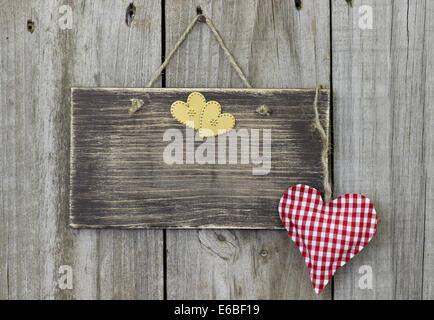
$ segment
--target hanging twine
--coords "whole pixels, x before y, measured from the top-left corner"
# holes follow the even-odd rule
[[[203,14],[199,14],[192,20],[184,32],[180,37],[173,48],[170,52],[165,60],[159,68],[157,69],[152,78],[146,85],[146,89],[152,86],[154,82],[158,79],[162,72],[167,66],[174,54],[186,38],[197,22],[204,22],[208,25],[212,32],[215,36],[220,46],[223,50],[229,61],[247,88],[252,88],[250,83],[239,66],[238,65],[215,27],[210,19]]]
[[[329,141],[328,136],[325,130],[320,121],[318,109],[318,103],[319,93],[322,88],[322,85],[318,85],[316,89],[315,97],[314,102],[314,121],[313,126],[317,129],[321,139],[323,147],[321,153],[321,160],[323,168],[324,174],[324,180],[323,182],[325,194],[325,202],[329,202],[332,197],[332,191],[330,179],[329,166],[328,160],[329,146]]]

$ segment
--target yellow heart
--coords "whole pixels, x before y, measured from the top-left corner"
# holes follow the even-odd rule
[[[171,106],[171,113],[173,117],[181,123],[195,129],[200,129],[200,118],[202,109],[206,102],[205,96],[198,92],[194,92],[189,95],[187,99],[187,103],[180,101],[175,101]]]
[[[219,135],[227,132],[234,128],[235,124],[235,119],[233,115],[228,113],[221,114],[221,107],[219,103],[215,101],[209,101],[203,106],[202,111],[200,117],[200,126],[199,133],[202,138]]]

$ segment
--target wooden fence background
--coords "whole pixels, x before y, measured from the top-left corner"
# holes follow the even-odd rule
[[[0,298],[5,299],[162,299],[233,298],[246,299],[316,299],[302,258],[285,231],[169,230],[73,230],[68,227],[70,92],[71,86],[143,87],[194,15],[198,6],[212,19],[228,46],[254,86],[260,88],[313,88],[319,83],[333,89],[334,171],[334,195],[353,192],[364,194],[374,201],[381,221],[377,235],[365,250],[339,271],[319,299],[434,299],[434,293],[434,76],[434,2],[429,0],[354,0],[353,8],[344,0],[304,0],[302,10],[297,10],[293,0],[135,0],[136,14],[130,28],[125,24],[125,13],[130,0],[39,0],[0,0],[0,71]],[[174,87],[243,87],[207,26],[197,25],[173,60],[157,86]],[[73,271],[73,289],[60,289],[58,283],[61,265],[70,265]],[[371,265],[374,279],[372,289],[359,289],[359,267]],[[361,4],[373,7],[373,29],[363,30],[359,26]],[[65,11],[58,11],[64,4],[72,9],[72,29],[62,29],[58,23]]]

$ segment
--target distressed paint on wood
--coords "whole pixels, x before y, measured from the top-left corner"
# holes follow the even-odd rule
[[[321,162],[322,143],[313,126],[316,90],[268,89],[91,89],[72,89],[71,114],[71,226],[96,228],[113,227],[136,228],[209,228],[254,229],[282,229],[283,225],[276,211],[280,199],[288,184],[306,183],[322,191],[324,177]],[[236,120],[236,127],[228,134],[206,139],[196,138],[191,147],[187,147],[187,135],[198,134],[191,130],[187,134],[185,126],[172,117],[169,106],[176,101],[187,101],[187,97],[194,91],[200,91],[208,101],[219,101],[223,112],[232,114]],[[317,107],[328,133],[329,90],[320,90]],[[175,143],[180,147],[181,163],[168,163],[164,156],[167,148]],[[205,143],[213,148],[212,156],[214,163],[199,164],[198,153]],[[132,98],[144,100],[144,108],[132,115],[128,112]],[[255,111],[262,105],[267,105],[273,113],[267,117]],[[254,163],[255,151],[262,157],[262,163]],[[258,141],[254,142],[254,130],[258,135]],[[173,140],[173,129],[179,135]],[[259,176],[255,170],[264,171]],[[195,163],[188,163],[191,156]],[[225,158],[225,164],[221,163],[220,158]],[[269,137],[264,133],[269,130]]]
[[[2,1],[0,7],[0,66],[1,70],[0,93],[0,168],[1,172],[0,191],[0,299],[105,299],[116,298],[163,299],[163,231],[134,231],[112,230],[103,231],[73,230],[68,227],[69,167],[70,87],[75,86],[143,86],[161,61],[161,13],[160,1],[134,1],[137,9],[135,19],[129,28],[125,23],[125,11],[130,1]],[[58,285],[60,265],[71,265],[73,273],[73,290],[61,290]],[[73,20],[72,29],[61,29],[58,21],[62,15],[58,10],[65,3],[71,7]],[[33,33],[26,31],[28,18],[36,22]]]
[[[237,61],[243,69],[254,87],[275,88],[289,88],[293,87],[314,88],[319,82],[329,88],[329,7],[327,1],[305,1],[302,10],[298,11],[292,1],[199,1],[184,0],[180,1],[166,1],[166,50],[170,50],[185,27],[196,13],[196,6],[200,5],[204,14],[211,18]],[[297,248],[290,240],[286,231],[265,231],[219,230],[181,231],[167,230],[167,299],[267,299],[316,298],[303,260]],[[199,24],[189,35],[168,67],[166,75],[166,87],[239,87],[243,86],[207,27]],[[330,299],[330,285],[318,298]]]
[[[422,299],[424,290],[429,297],[429,285],[423,285],[424,252],[424,232],[425,236],[425,249],[430,248],[426,238],[432,231],[432,196],[428,192],[432,187],[432,180],[426,178],[433,169],[433,161],[427,157],[425,148],[432,148],[432,103],[429,97],[433,71],[428,52],[432,53],[432,23],[434,11],[427,1],[363,1],[350,8],[343,2],[334,0],[332,4],[333,51],[334,125],[334,186],[335,194],[348,193],[362,193],[374,201],[380,222],[376,236],[362,252],[346,266],[337,272],[335,279],[335,298],[340,299]],[[373,30],[360,30],[358,5],[370,5],[373,9]],[[365,265],[372,267],[373,288],[362,290],[359,286],[359,268]],[[431,256],[425,252],[425,272],[432,286],[433,276],[433,264],[426,261]]]

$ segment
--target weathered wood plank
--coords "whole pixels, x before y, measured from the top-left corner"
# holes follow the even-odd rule
[[[0,185],[0,298],[20,299],[87,298],[163,298],[163,246],[162,231],[106,231],[72,230],[68,227],[69,167],[70,87],[75,86],[142,86],[161,61],[161,28],[160,1],[135,1],[136,16],[131,27],[125,25],[125,11],[130,1],[2,1],[0,8],[1,21],[0,38],[1,79],[0,84],[0,132],[0,170],[2,178]],[[73,273],[73,290],[60,289],[58,285],[60,265],[71,265]],[[68,3],[72,11],[72,29],[61,29],[58,21],[65,12],[59,12],[59,7]],[[35,21],[35,29],[32,34],[26,30],[27,19]]]
[[[427,1],[362,1],[351,8],[343,1],[333,0],[332,5],[333,50],[334,126],[334,168],[335,194],[350,193],[362,193],[374,201],[380,221],[376,237],[358,256],[335,275],[335,298],[340,299],[409,299],[422,298],[422,289],[424,233],[424,219],[427,182],[425,166],[432,167],[425,156],[424,143],[427,136],[427,131],[432,125],[426,117],[430,100],[426,98],[426,81],[429,77],[427,53],[428,47],[427,37],[431,37],[428,21],[433,19],[433,11],[427,11]],[[373,29],[359,29],[359,8],[361,4],[371,6],[373,10]],[[359,286],[359,268],[364,265],[371,266],[373,274],[373,288],[362,290]],[[432,275],[432,264],[425,264],[431,268]]]
[[[283,190],[290,184],[304,183],[323,191],[324,174],[321,162],[322,141],[313,129],[316,90],[270,89],[108,89],[92,88],[88,89],[72,89],[71,144],[71,201],[70,225],[74,227],[104,228],[109,227],[140,228],[186,228],[283,229],[282,223],[276,212]],[[171,116],[171,105],[176,101],[186,101],[192,92],[200,92],[206,100],[220,103],[223,113],[232,115],[236,120],[235,128],[226,134],[202,139]],[[325,128],[329,128],[329,90],[320,90],[317,107]],[[144,103],[144,108],[132,115],[128,112],[132,99],[141,99]],[[261,115],[255,110],[265,105],[272,111],[272,115]]]
[[[318,82],[329,88],[329,7],[327,1],[305,1],[302,11],[296,11],[293,1],[209,1],[166,1],[166,49],[170,49],[196,13],[196,6],[200,5],[204,14],[211,18],[228,46],[254,86],[266,88],[316,87]],[[285,231],[232,231],[224,230],[178,231],[168,230],[167,235],[167,295],[169,299],[184,298],[198,299],[215,298],[265,299],[316,298],[306,268],[298,250]],[[197,25],[167,68],[167,87],[242,87],[242,83],[227,61],[210,31],[205,25]],[[319,298],[330,299],[330,285]]]
[[[423,278],[423,299],[434,300],[434,219],[434,101],[434,9],[434,5],[433,1],[426,1],[425,15],[424,50],[423,60],[425,76],[425,95],[424,100],[425,104],[424,115],[424,147],[426,188],[425,193],[426,198],[425,213],[425,232]]]

